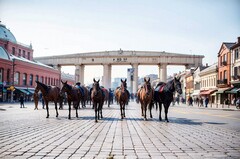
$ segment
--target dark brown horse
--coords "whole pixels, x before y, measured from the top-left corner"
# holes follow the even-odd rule
[[[67,80],[66,82],[61,81],[63,85],[62,90],[61,88],[61,92],[62,96],[66,91],[67,95],[67,99],[69,107],[69,112],[68,119],[71,119],[71,102],[73,102],[73,106],[76,110],[76,116],[78,119],[78,109],[80,102],[80,101],[83,96],[79,90],[78,88],[70,86],[71,85],[67,84]]]
[[[147,107],[149,108],[150,114],[150,118],[152,118],[152,114],[151,110],[153,106],[153,90],[150,83],[150,77],[147,81],[146,78],[144,78],[144,82],[145,82],[143,86],[139,89],[137,94],[138,96],[138,98],[141,104],[142,116],[144,116],[144,120],[147,120],[146,115]]]
[[[180,78],[176,78],[176,76],[174,79],[166,83],[160,81],[155,89],[154,94],[154,100],[157,106],[156,108],[157,108],[159,103],[159,118],[160,122],[162,120],[161,116],[162,104],[164,105],[165,117],[165,119],[168,123],[169,121],[167,116],[169,107],[171,102],[173,102],[173,94],[176,90],[178,92],[176,93],[182,94],[182,92]]]
[[[102,119],[103,118],[102,113],[102,109],[104,101],[104,94],[102,89],[100,88],[99,83],[100,80],[96,81],[94,77],[93,82],[94,80],[93,87],[91,93],[91,97],[93,104],[93,105],[95,112],[95,122],[100,119],[100,114]]]
[[[125,106],[128,101],[128,95],[127,86],[127,82],[126,84],[127,79],[124,80],[124,82],[121,78],[121,84],[120,88],[116,89],[115,94],[117,101],[120,105],[121,117],[122,120],[125,116]]]
[[[48,86],[38,81],[36,81],[37,85],[35,89],[35,99],[34,97],[35,103],[35,107],[37,107],[36,103],[37,104],[38,102],[35,100],[38,100],[38,98],[36,96],[40,89],[40,92],[41,90],[43,96],[43,100],[45,101],[47,113],[47,117],[46,118],[50,117],[49,116],[49,109],[48,105],[50,101],[54,102],[56,111],[56,117],[58,117],[57,102],[60,102],[60,106],[62,104],[62,100],[60,96],[60,88],[56,86]]]

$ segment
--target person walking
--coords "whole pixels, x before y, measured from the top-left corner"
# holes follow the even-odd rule
[[[20,108],[24,108],[24,98],[22,94],[20,97],[20,101],[19,99],[20,103]]]
[[[205,99],[205,107],[207,108],[209,102],[209,98],[207,96]]]

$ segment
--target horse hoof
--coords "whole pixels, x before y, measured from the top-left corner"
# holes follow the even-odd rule
[[[95,120],[96,123],[99,121]]]
[[[68,117],[68,119],[71,119],[71,117]]]
[[[58,115],[55,116],[58,117]]]
[[[49,116],[45,117],[48,118],[49,118]]]
[[[147,121],[147,118],[144,118],[145,121]]]
[[[169,122],[167,119],[166,122]]]

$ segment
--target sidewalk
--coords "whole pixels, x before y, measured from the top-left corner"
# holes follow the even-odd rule
[[[192,105],[194,106],[190,106],[184,103],[179,103],[179,106],[176,102],[174,106],[186,107],[195,108],[202,109],[215,109],[219,110],[219,109],[223,110],[236,111],[240,111],[240,109],[237,109],[236,106],[231,105],[215,104],[208,104],[208,107],[206,108],[205,106],[203,107],[199,107],[195,104]],[[172,104],[171,105],[172,107]]]

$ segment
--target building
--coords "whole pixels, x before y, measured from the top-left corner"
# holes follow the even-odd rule
[[[35,81],[39,81],[44,83],[48,85],[53,85],[60,86],[60,70],[54,68],[43,64],[37,61],[33,60],[33,52],[32,45],[26,45],[18,42],[14,36],[6,26],[0,23],[0,55],[1,53],[0,62],[0,88],[1,86],[0,95],[0,101],[18,101],[19,95],[24,95],[26,100],[31,100],[36,85]]]
[[[230,48],[236,43],[229,43],[223,42],[220,49],[218,53],[218,74],[217,85],[218,89],[217,94],[218,94],[219,102],[220,104],[224,104],[224,101],[228,99],[229,99],[228,94],[224,91],[231,89],[231,53]]]
[[[207,68],[203,70],[199,73],[200,80],[200,93],[199,95],[204,98],[208,97],[211,104],[212,103],[216,103],[216,93],[215,93],[217,90],[217,78],[218,72],[217,65],[219,64],[215,63],[214,64]]]
[[[238,37],[238,39],[237,43],[232,46],[231,49],[231,50],[232,59],[231,64],[232,62],[231,67],[232,65],[231,70],[232,70],[231,73],[231,84],[235,85],[233,86],[236,87],[240,88],[239,84],[240,86],[240,54],[239,56],[240,50],[240,37]]]

